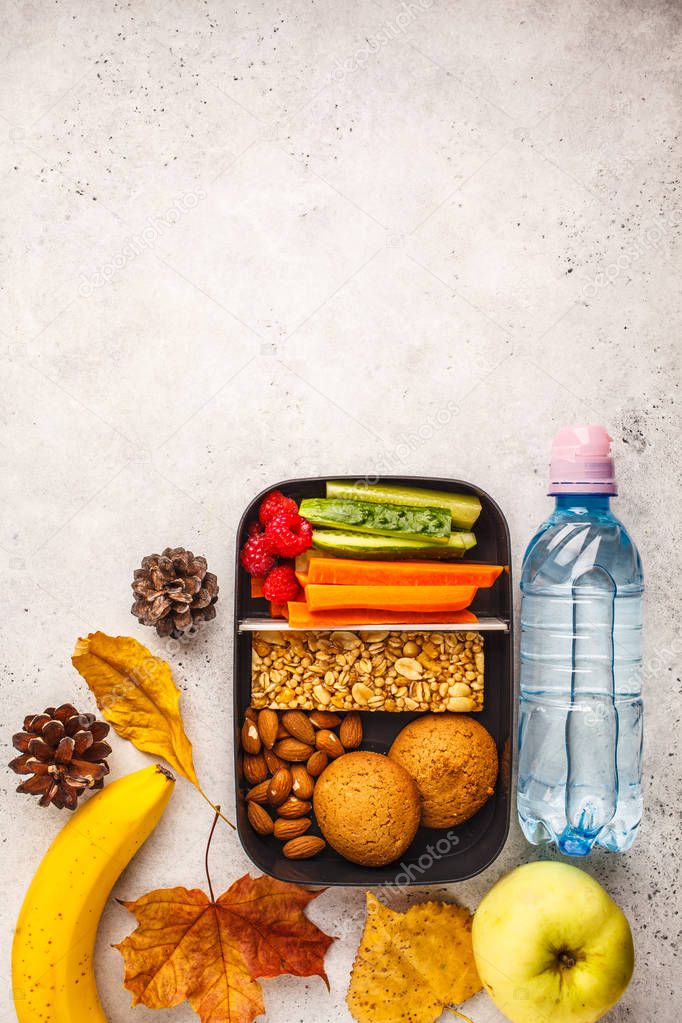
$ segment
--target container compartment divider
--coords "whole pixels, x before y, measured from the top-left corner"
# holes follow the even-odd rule
[[[426,623],[416,625],[408,623],[382,623],[351,625],[340,627],[339,631],[368,632],[387,629],[391,631],[448,632],[466,632],[475,631],[479,632],[494,631],[507,632],[509,628],[509,623],[499,618],[480,618],[477,623],[463,623],[459,624],[447,623],[438,624]],[[249,618],[239,621],[238,626],[239,633],[250,633],[259,631],[306,632],[316,631],[325,632],[333,631],[328,628],[312,628],[298,629],[292,628],[285,619],[261,618]]]

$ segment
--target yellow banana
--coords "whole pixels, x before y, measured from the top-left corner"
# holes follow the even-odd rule
[[[13,944],[12,961],[13,995],[19,1023],[108,1023],[97,993],[93,964],[94,945],[101,914],[116,879],[158,823],[172,793],[174,778],[164,769],[155,764],[117,780],[89,799],[69,820],[48,849],[30,885],[19,916]]]

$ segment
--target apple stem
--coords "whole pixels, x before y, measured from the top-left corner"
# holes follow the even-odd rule
[[[444,1006],[448,1011],[454,1015],[464,1020],[468,1023],[474,1023],[469,1017],[455,1009],[450,1006]]]

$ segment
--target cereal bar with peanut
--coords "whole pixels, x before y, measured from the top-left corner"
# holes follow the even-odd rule
[[[252,634],[252,705],[256,708],[326,710],[469,712],[483,710],[484,664],[483,637],[479,632],[364,631],[300,632],[263,631]]]

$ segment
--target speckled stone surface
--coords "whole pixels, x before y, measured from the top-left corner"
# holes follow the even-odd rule
[[[1,728],[4,754],[25,713],[68,698],[86,707],[90,696],[69,662],[76,637],[96,628],[135,636],[163,655],[166,646],[130,616],[129,581],[142,554],[179,543],[206,554],[222,585],[218,618],[191,649],[169,653],[205,788],[230,811],[232,804],[230,713],[233,543],[239,513],[254,491],[289,475],[382,472],[467,477],[492,493],[509,517],[517,567],[525,543],[550,506],[544,492],[550,437],[565,422],[604,421],[613,433],[621,493],[616,508],[639,542],[646,570],[646,814],[636,846],[626,856],[593,855],[585,865],[619,901],[633,922],[637,952],[636,977],[610,1022],[674,1021],[679,919],[680,543],[674,520],[680,493],[679,383],[681,234],[679,205],[681,8],[674,0],[516,0],[512,3],[432,0],[216,4],[199,0],[108,2],[6,0],[0,66],[2,434],[4,497],[0,509],[4,636]],[[310,915],[339,939],[328,956],[331,993],[318,981],[281,979],[263,984],[271,1023],[346,1023],[345,986],[365,916],[361,891],[336,889],[318,899]],[[15,778],[2,774],[2,913],[1,1020],[11,1022],[9,952],[12,929],[28,879],[62,820],[14,793]],[[113,894],[134,898],[154,886],[202,885],[207,816],[194,790],[179,784],[169,813]],[[109,946],[130,931],[133,920],[110,898],[96,951],[101,995],[111,1022],[195,1019],[187,1005],[161,1013],[130,1008],[118,953]],[[504,853],[481,877],[455,888],[405,891],[403,907],[427,897],[455,898],[472,907],[503,872],[536,856],[514,824]],[[212,867],[216,886],[226,886],[250,866],[235,837],[225,828],[216,837]],[[116,739],[113,775],[143,765],[144,756]],[[502,1019],[482,994],[467,1009],[477,1023]]]

